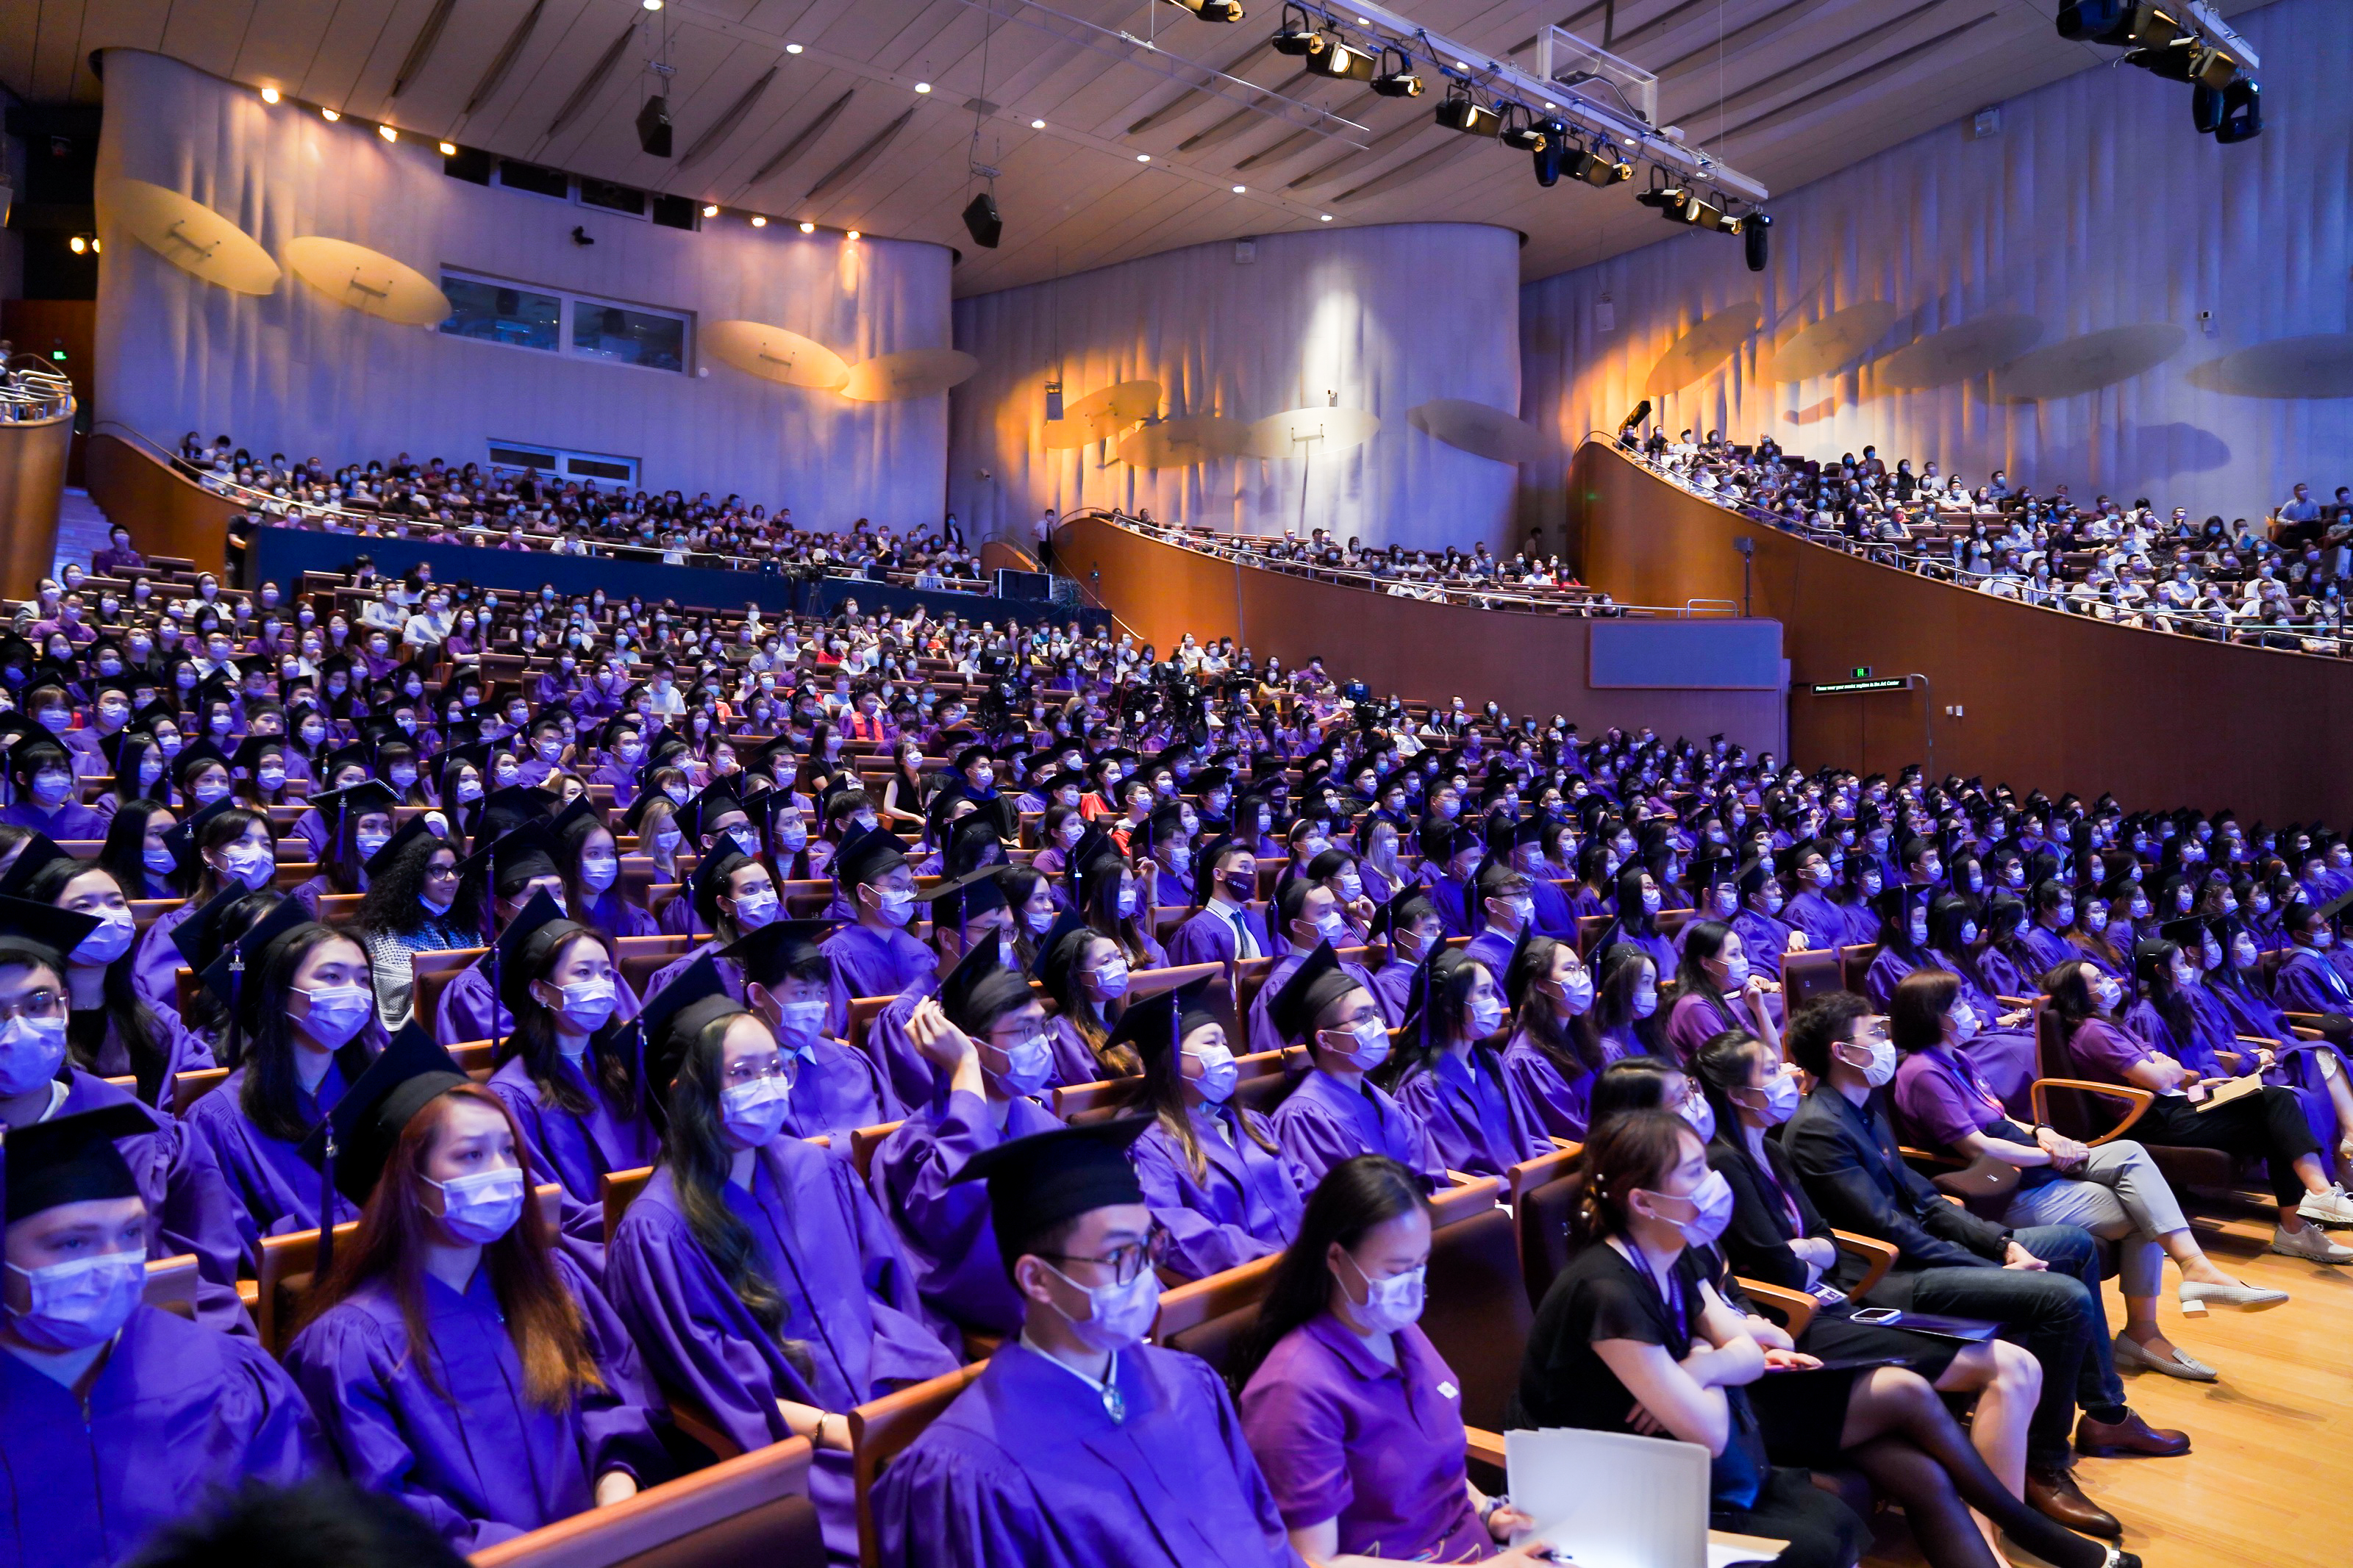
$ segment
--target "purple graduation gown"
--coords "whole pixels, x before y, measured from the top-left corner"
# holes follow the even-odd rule
[[[1582,1142],[1588,1131],[1591,1089],[1596,1075],[1586,1071],[1571,1082],[1550,1056],[1523,1031],[1514,1031],[1501,1056],[1504,1079],[1535,1118],[1537,1130],[1547,1136]],[[1615,1043],[1606,1039],[1601,1044],[1608,1063],[1628,1054]]]
[[[920,981],[928,984],[936,978],[937,954],[903,930],[882,931],[853,924],[834,931],[819,944],[833,970],[833,995],[825,1032],[839,1036],[847,1027],[849,1001],[855,998],[898,995]]]
[[[890,1081],[866,1054],[840,1040],[822,1037],[801,1057],[790,1096],[786,1130],[803,1139],[829,1134],[845,1152],[848,1136],[852,1130],[900,1120],[905,1115],[903,1104],[893,1092]]]
[[[292,1379],[254,1342],[229,1338],[156,1308],[135,1308],[84,1398],[15,1355],[0,1352],[0,1565],[9,1568],[104,1568],[126,1561],[152,1532],[202,1506],[216,1489],[227,1491],[248,1481],[286,1488],[328,1468],[329,1458],[309,1408]]]
[[[1451,1052],[1440,1051],[1429,1065],[1414,1068],[1398,1083],[1396,1097],[1399,1108],[1424,1126],[1445,1168],[1476,1175],[1499,1176],[1514,1163],[1553,1151],[1537,1113],[1528,1105],[1510,1075],[1490,1076],[1487,1062],[1467,1062]]]
[[[1732,930],[1739,936],[1752,968],[1763,972],[1777,982],[1781,979],[1784,959],[1791,933],[1799,928],[1788,921],[1744,906],[1730,922]],[[1686,932],[1692,928],[1687,923],[1683,929]]]
[[[919,1003],[937,993],[936,974],[924,981],[911,984],[869,1022],[863,1050],[889,1082],[893,1099],[902,1109],[892,1115],[906,1115],[906,1108],[929,1104],[942,1081],[936,1066],[922,1054],[908,1029],[908,1020]]]
[[[1053,1087],[1070,1087],[1103,1081],[1115,1076],[1098,1059],[1075,1025],[1058,1013],[1047,1019],[1046,1038],[1053,1061]]]
[[[453,977],[439,994],[432,1022],[435,1039],[446,1047],[505,1037],[512,1032],[513,1019],[493,990],[483,959],[479,957]],[[626,979],[616,973],[617,1005],[613,1017],[625,1021],[637,1016],[641,1005]]]
[[[1367,1082],[1353,1088],[1318,1068],[1306,1073],[1274,1110],[1271,1121],[1279,1143],[1301,1168],[1303,1188],[1311,1193],[1332,1166],[1362,1153],[1380,1153],[1396,1160],[1422,1177],[1432,1191],[1447,1184],[1446,1170],[1423,1123],[1407,1114],[1388,1093]]]
[[[1425,865],[1422,877],[1430,900],[1440,921],[1444,934],[1448,938],[1471,936],[1474,930],[1466,905],[1468,889],[1463,882]]]
[[[2182,1063],[2209,1077],[2242,1076],[2253,1069],[2253,1046],[2239,1039],[2243,1034],[2271,1042],[2275,1064],[2261,1075],[2267,1085],[2287,1088],[2296,1094],[2315,1139],[2324,1151],[2334,1151],[2348,1130],[2341,1130],[2327,1079],[2348,1069],[2338,1047],[2323,1041],[2297,1039],[2276,1010],[2232,988],[2214,989],[2201,983],[2187,989],[2193,1026],[2190,1039],[2183,1040],[2149,999],[2139,999],[2126,1016],[2126,1026]],[[2222,1051],[2233,1052],[2242,1063],[2237,1074],[2220,1058]]]
[[[141,1105],[154,1131],[116,1140],[147,1208],[147,1257],[157,1259],[191,1253],[198,1258],[197,1322],[219,1331],[250,1339],[257,1333],[235,1289],[243,1251],[236,1205],[208,1148],[166,1114]],[[140,1104],[132,1095],[76,1068],[69,1069],[68,1093],[54,1115],[69,1116],[118,1103]]]
[[[612,1321],[609,1310],[560,1249],[553,1255],[556,1268],[583,1307],[584,1324],[607,1387],[583,1391],[563,1410],[551,1412],[526,1398],[522,1368],[486,1269],[478,1268],[463,1294],[428,1274],[422,1279],[430,1343],[412,1345],[396,1300],[385,1281],[373,1281],[303,1329],[283,1358],[316,1413],[344,1470],[358,1486],[400,1498],[421,1514],[454,1550],[467,1553],[589,1510],[597,1479],[613,1469],[627,1470],[649,1485],[668,1468],[641,1406],[630,1397],[636,1369],[618,1376],[609,1352],[628,1347],[601,1342],[597,1328]],[[417,1357],[430,1352],[440,1394],[425,1382]]]
[[[715,940],[705,942],[667,964],[649,977],[645,991],[646,999],[650,1000],[686,972],[706,952],[714,955],[714,963],[723,987],[730,997],[739,1002],[745,1001],[745,984],[744,968],[738,961],[718,955],[718,944]]]
[[[1193,1131],[1207,1165],[1197,1177],[1179,1141],[1157,1121],[1130,1148],[1147,1205],[1169,1237],[1165,1266],[1187,1279],[1200,1279],[1281,1249],[1294,1237],[1303,1209],[1306,1183],[1298,1163],[1278,1147],[1271,1153],[1250,1136],[1248,1127],[1273,1141],[1271,1124],[1256,1112],[1233,1107],[1200,1105],[1188,1110]]]
[[[886,1220],[844,1156],[790,1137],[778,1137],[761,1150],[749,1192],[731,1184],[723,1195],[754,1238],[759,1268],[783,1297],[786,1316],[775,1334],[763,1328],[724,1282],[688,1226],[670,1167],[659,1169],[618,1225],[608,1256],[607,1282],[615,1306],[660,1386],[692,1401],[746,1451],[787,1438],[779,1398],[839,1414],[904,1385],[953,1371],[961,1363],[923,1321],[913,1274]],[[849,1454],[820,1448],[811,1472],[811,1487],[833,1561],[855,1561],[858,1546]],[[802,1341],[815,1367],[806,1379],[786,1361],[779,1340]]]
[[[1978,1020],[1978,1031],[1963,1047],[1961,1053],[2013,1114],[2028,1113],[2028,1089],[2039,1073],[2039,1048],[2032,1030],[1997,1027],[1995,1021],[2006,1009],[1960,964],[1940,951],[1926,950],[1924,967],[1951,972],[1961,984],[1957,999],[1967,1003]]]
[[[1834,950],[1849,941],[1847,922],[1839,906],[1820,892],[1810,889],[1789,899],[1782,912],[1783,920],[1805,933],[1813,951]]]
[[[498,1067],[487,1086],[505,1104],[516,1121],[530,1156],[533,1179],[552,1178],[561,1185],[560,1223],[563,1245],[593,1278],[602,1278],[604,1247],[602,1177],[612,1172],[638,1169],[654,1163],[659,1153],[659,1139],[636,1102],[615,1106],[603,1084],[590,1083],[574,1062],[563,1061],[559,1068],[588,1099],[591,1108],[586,1113],[568,1111],[545,1100],[519,1054]]]
[[[141,936],[133,955],[133,989],[152,1007],[177,1018],[179,1003],[175,973],[187,963],[172,939],[172,932],[199,909],[198,900],[191,900],[156,918]]]
[[[972,1155],[1008,1140],[1063,1125],[1049,1110],[1032,1100],[1013,1100],[1000,1132],[982,1096],[949,1088],[915,1110],[874,1151],[870,1179],[875,1197],[893,1221],[914,1268],[923,1301],[935,1322],[1004,1336],[1018,1331],[1022,1317],[1022,1301],[1008,1279],[996,1245],[985,1183],[953,1181]]]
[[[248,1068],[241,1066],[192,1106],[180,1122],[186,1134],[207,1149],[232,1196],[240,1205],[237,1219],[248,1262],[258,1267],[259,1237],[319,1227],[322,1173],[300,1154],[297,1144],[264,1133],[246,1114],[240,1100]],[[313,1094],[297,1089],[299,1111],[311,1127],[338,1102],[346,1088],[340,1066],[331,1060]],[[357,1218],[358,1209],[338,1191],[333,1196],[335,1224]]]
[[[1483,925],[1462,950],[1466,957],[1485,968],[1499,988],[1503,985],[1516,938]]]
[[[1230,919],[1212,906],[1199,910],[1180,925],[1170,939],[1166,950],[1170,964],[1180,967],[1208,962],[1232,963],[1236,957],[1237,937]],[[1274,952],[1261,912],[1243,907],[1240,915],[1250,932],[1257,956],[1266,957]]]
[[[1248,1051],[1254,1054],[1282,1049],[1287,1043],[1271,1017],[1274,999],[1309,955],[1290,950],[1275,961],[1252,1000],[1248,1016]],[[1385,1024],[1394,1028],[1403,1021],[1401,1016],[1389,1016],[1385,999],[1371,973],[1352,960],[1339,960],[1340,969],[1382,1004]]]
[[[1118,1353],[1111,1380],[1122,1397],[1124,1420],[1113,1421],[1097,1390],[1022,1342],[1003,1345],[974,1384],[882,1474],[873,1499],[881,1562],[889,1568],[1294,1568],[1301,1564],[1220,1379],[1207,1363],[1190,1355],[1141,1344]]]
[[[2353,986],[2323,953],[2308,948],[2290,947],[2274,980],[2274,995],[2282,1012],[2353,1015]]]

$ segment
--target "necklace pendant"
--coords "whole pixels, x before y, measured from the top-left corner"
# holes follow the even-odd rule
[[[1124,1424],[1125,1413],[1125,1404],[1124,1396],[1116,1386],[1106,1384],[1102,1390],[1102,1402],[1107,1415],[1116,1424]]]

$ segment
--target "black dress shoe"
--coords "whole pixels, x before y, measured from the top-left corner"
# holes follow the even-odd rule
[[[2026,1473],[2024,1501],[2047,1517],[2081,1533],[2114,1540],[2122,1537],[2121,1521],[2091,1501],[2080,1489],[2069,1469],[2030,1466]]]

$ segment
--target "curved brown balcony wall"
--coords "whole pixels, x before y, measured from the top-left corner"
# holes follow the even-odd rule
[[[207,489],[122,437],[101,431],[89,437],[84,458],[87,490],[110,521],[129,528],[134,547],[147,557],[170,556],[194,561],[200,571],[225,572],[229,521],[241,510],[230,500]]]
[[[1611,725],[1651,725],[1662,734],[1703,737],[1720,732],[1755,750],[1783,750],[1781,695],[1775,687],[1704,689],[1697,685],[1593,686],[1593,633],[1635,625],[1704,644],[1727,623],[1694,621],[1599,622],[1585,616],[1513,613],[1413,600],[1226,561],[1154,540],[1098,518],[1083,517],[1068,521],[1058,536],[1056,569],[1094,591],[1124,627],[1165,654],[1188,631],[1204,639],[1231,635],[1262,661],[1272,655],[1293,668],[1319,654],[1335,678],[1362,678],[1377,694],[1442,702],[1458,694],[1475,706],[1492,699],[1512,714],[1566,715],[1589,734]]]
[[[2353,662],[2134,629],[1996,598],[1845,554],[1746,519],[1661,479],[1603,441],[1588,441],[1571,467],[1569,524],[1588,583],[1622,600],[1662,604],[1698,596],[1741,597],[1745,584],[1737,539],[1754,541],[1752,613],[1781,621],[1790,666],[1790,754],[1799,763],[1889,772],[1922,758],[1932,725],[1936,771],[2090,798],[2109,790],[2128,808],[2233,807],[2244,819],[2341,819],[2353,765]],[[1929,689],[1865,696],[1811,696],[1809,686],[1847,680],[1862,666],[1878,677],[1926,676]]]

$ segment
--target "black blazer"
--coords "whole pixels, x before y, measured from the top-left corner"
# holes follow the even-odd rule
[[[1903,1161],[1881,1096],[1873,1095],[1868,1112],[1826,1083],[1809,1095],[1784,1131],[1785,1147],[1810,1197],[1831,1225],[1892,1243],[1900,1250],[1891,1272],[1901,1274],[1936,1268],[2000,1268],[2012,1232],[1955,1205]]]
[[[1711,1168],[1724,1174],[1735,1196],[1734,1216],[1718,1244],[1734,1275],[1798,1291],[1807,1289],[1806,1268],[1787,1245],[1799,1237],[1830,1239],[1831,1229],[1808,1194],[1786,1150],[1771,1136],[1763,1141],[1772,1175],[1799,1210],[1799,1225],[1793,1228],[1788,1210],[1757,1166],[1736,1126],[1712,1140],[1706,1152]],[[1825,1279],[1843,1291],[1862,1278],[1868,1262],[1841,1251]]]

